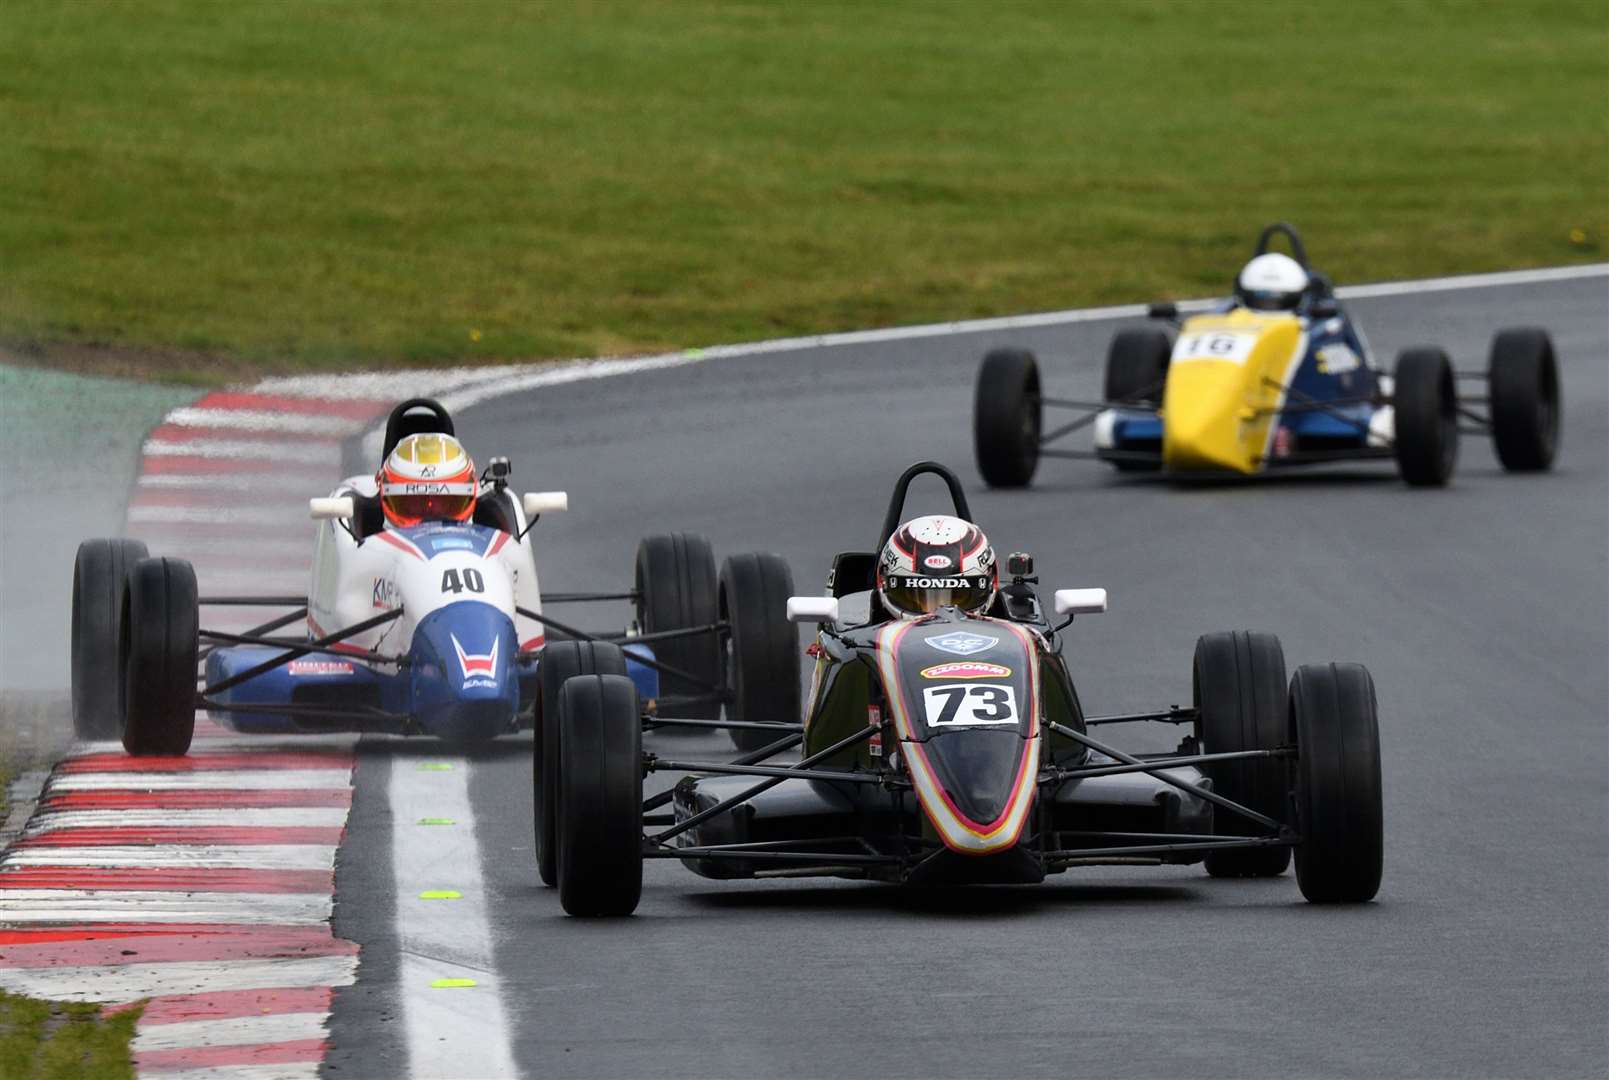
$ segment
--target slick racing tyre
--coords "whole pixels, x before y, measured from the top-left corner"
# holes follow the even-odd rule
[[[556,833],[558,786],[559,695],[564,684],[575,676],[592,674],[627,676],[627,666],[621,650],[612,643],[549,640],[542,650],[538,674],[540,689],[533,734],[533,820],[537,861],[540,878],[545,886],[557,884],[557,850]]]
[[[1104,400],[1112,404],[1137,405],[1144,407],[1160,407],[1173,344],[1166,333],[1153,327],[1140,327],[1121,330],[1112,338],[1107,355],[1104,388]]]
[[[974,416],[975,455],[980,473],[989,486],[999,488],[1024,487],[1031,482],[1039,460],[1042,417],[1039,376],[1035,354],[1024,349],[1003,348],[990,351],[984,358],[975,387]]]
[[[1394,382],[1395,455],[1403,479],[1411,486],[1444,486],[1453,473],[1458,451],[1457,399],[1453,371],[1445,353],[1437,348],[1414,348],[1399,354]]]
[[[748,553],[730,556],[722,566],[720,578],[720,611],[730,628],[727,637],[727,686],[731,694],[726,713],[729,722],[798,724],[801,714],[799,651],[797,629],[786,617],[786,601],[793,591],[792,574],[786,562],[774,554]],[[737,749],[750,753],[784,736],[787,732],[733,727],[729,732]]]
[[[645,537],[639,544],[635,565],[636,615],[639,628],[644,634],[710,625],[717,621],[717,580],[714,556],[708,539],[690,532]],[[660,673],[660,698],[709,697],[719,685],[720,651],[718,634],[712,632],[651,643],[655,660],[695,677],[697,681]],[[667,716],[709,720],[719,718],[720,701],[711,700],[696,704],[662,703],[662,712]]]
[[[558,698],[559,756],[558,887],[561,906],[572,916],[622,916],[632,914],[640,899],[642,879],[642,767],[640,706],[635,685],[629,678],[617,675],[583,675],[567,679]]]
[[[126,588],[118,657],[122,678],[123,746],[130,755],[185,755],[191,744],[195,722],[199,641],[198,589],[192,565],[182,559],[148,558],[133,565]]]
[[[1287,730],[1287,688],[1285,664],[1281,645],[1276,635],[1240,630],[1199,637],[1193,663],[1194,704],[1199,712],[1198,733],[1205,754],[1275,749],[1285,741]],[[1288,815],[1289,770],[1283,758],[1267,758],[1211,763],[1203,767],[1217,793],[1270,817],[1285,821]],[[1205,868],[1213,877],[1268,877],[1282,874],[1290,862],[1290,848],[1272,847],[1221,851],[1207,854]],[[1214,834],[1222,836],[1265,836],[1269,830],[1235,813],[1214,807]]]
[[[1376,896],[1381,879],[1383,856],[1383,817],[1377,708],[1374,684],[1368,670],[1357,663],[1299,666],[1290,684],[1290,732],[1298,750],[1296,774],[1297,827],[1303,840],[1295,855],[1297,881],[1305,898],[1314,903],[1365,902]]]
[[[1544,471],[1550,468],[1556,455],[1560,422],[1560,400],[1557,364],[1552,343],[1547,332],[1536,328],[1510,328],[1497,333],[1490,349],[1488,379],[1492,436],[1497,457],[1506,471]]]
[[[92,539],[81,542],[75,557],[71,620],[71,698],[74,737],[83,740],[109,740],[118,738],[122,730],[118,661],[123,598],[129,574],[135,564],[149,555],[145,543],[128,539]]]

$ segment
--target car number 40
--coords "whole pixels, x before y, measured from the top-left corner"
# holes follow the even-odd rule
[[[1012,686],[968,684],[950,684],[923,688],[927,727],[931,728],[1014,724],[1017,720],[1015,694]]]

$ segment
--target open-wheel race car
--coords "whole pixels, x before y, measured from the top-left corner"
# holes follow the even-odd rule
[[[739,710],[744,692],[799,696],[795,633],[779,607],[770,622],[753,616],[761,597],[725,616],[721,608],[763,562],[772,575],[764,581],[784,599],[792,584],[764,556],[732,556],[718,575],[709,541],[689,533],[649,536],[639,543],[633,588],[614,592],[542,594],[531,532],[540,515],[568,508],[565,492],[512,494],[508,459],[493,457],[479,474],[455,438],[453,420],[438,402],[415,398],[397,405],[388,419],[380,475],[349,477],[329,496],[310,499],[310,515],[319,523],[307,596],[209,596],[200,594],[193,568],[185,559],[150,557],[143,542],[130,539],[87,539],[77,550],[72,611],[72,693],[75,734],[84,739],[119,739],[132,754],[184,754],[191,743],[198,710],[228,728],[248,733],[372,731],[475,742],[534,724],[544,645],[554,637],[621,642],[623,662],[646,716],[658,724],[714,718],[724,705]],[[590,634],[545,613],[552,604],[629,600],[636,619],[620,631]],[[204,627],[201,610],[243,606],[281,609],[280,613],[243,633]],[[788,667],[778,663],[774,639],[789,638]]]
[[[1256,474],[1268,469],[1356,460],[1394,460],[1407,483],[1417,486],[1443,486],[1454,472],[1460,434],[1490,434],[1500,463],[1508,471],[1532,472],[1550,469],[1559,443],[1560,389],[1554,346],[1546,331],[1535,327],[1505,328],[1493,338],[1485,371],[1455,371],[1446,353],[1438,347],[1415,347],[1399,352],[1393,374],[1378,365],[1359,326],[1340,305],[1326,276],[1310,268],[1300,237],[1287,223],[1265,227],[1232,297],[1182,321],[1174,303],[1152,305],[1151,317],[1176,327],[1176,337],[1158,326],[1121,329],[1109,343],[1102,401],[1073,400],[1044,394],[1037,359],[1028,349],[1004,348],[989,351],[981,365],[974,396],[974,437],[977,466],[990,487],[1029,485],[1042,457],[1099,459],[1125,472],[1161,472],[1175,477]],[[1085,427],[1093,428],[1093,450],[1075,450],[1054,444]],[[1081,414],[1047,432],[1042,418],[1047,407]],[[1291,256],[1268,250],[1275,236],[1287,238]],[[1459,385],[1472,381],[1481,384],[1475,394],[1460,393]]]
[[[789,618],[819,625],[814,676],[804,719],[770,744],[727,762],[681,760],[644,752],[637,693],[618,647],[604,643],[555,643],[567,659],[544,670],[544,723],[557,727],[545,744],[555,815],[537,820],[539,850],[552,851],[561,904],[575,915],[627,915],[640,903],[644,859],[672,859],[711,879],[820,875],[900,883],[1032,883],[1075,866],[1204,863],[1213,876],[1256,877],[1283,874],[1294,850],[1300,891],[1312,902],[1364,902],[1379,889],[1383,848],[1379,743],[1374,687],[1367,669],[1353,663],[1300,666],[1288,683],[1280,641],[1265,632],[1212,633],[1198,639],[1193,666],[1194,703],[1127,715],[1086,716],[1058,640],[1075,615],[1106,610],[1104,589],[1057,590],[1053,624],[1042,609],[1029,555],[1010,555],[1004,585],[953,472],[923,461],[898,478],[879,539],[882,552],[837,555],[823,595],[788,599]],[[1187,733],[1171,754],[1129,753],[1092,734],[1098,727],[1146,722],[1184,725]],[[955,513],[900,523],[911,479],[928,473],[945,481]],[[686,774],[670,790],[644,800],[644,775],[665,769]],[[769,760],[798,746],[797,763]],[[770,718],[789,718],[780,701]]]

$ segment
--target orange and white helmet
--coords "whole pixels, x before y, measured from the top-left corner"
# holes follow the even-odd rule
[[[474,465],[463,446],[451,435],[440,433],[421,433],[404,437],[387,457],[377,479],[385,521],[395,527],[406,527],[434,521],[468,521],[472,515],[476,504],[478,486]]]

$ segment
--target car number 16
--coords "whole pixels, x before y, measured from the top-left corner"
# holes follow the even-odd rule
[[[927,727],[932,728],[1016,724],[1017,716],[1014,688],[1008,685],[950,684],[923,688]]]

